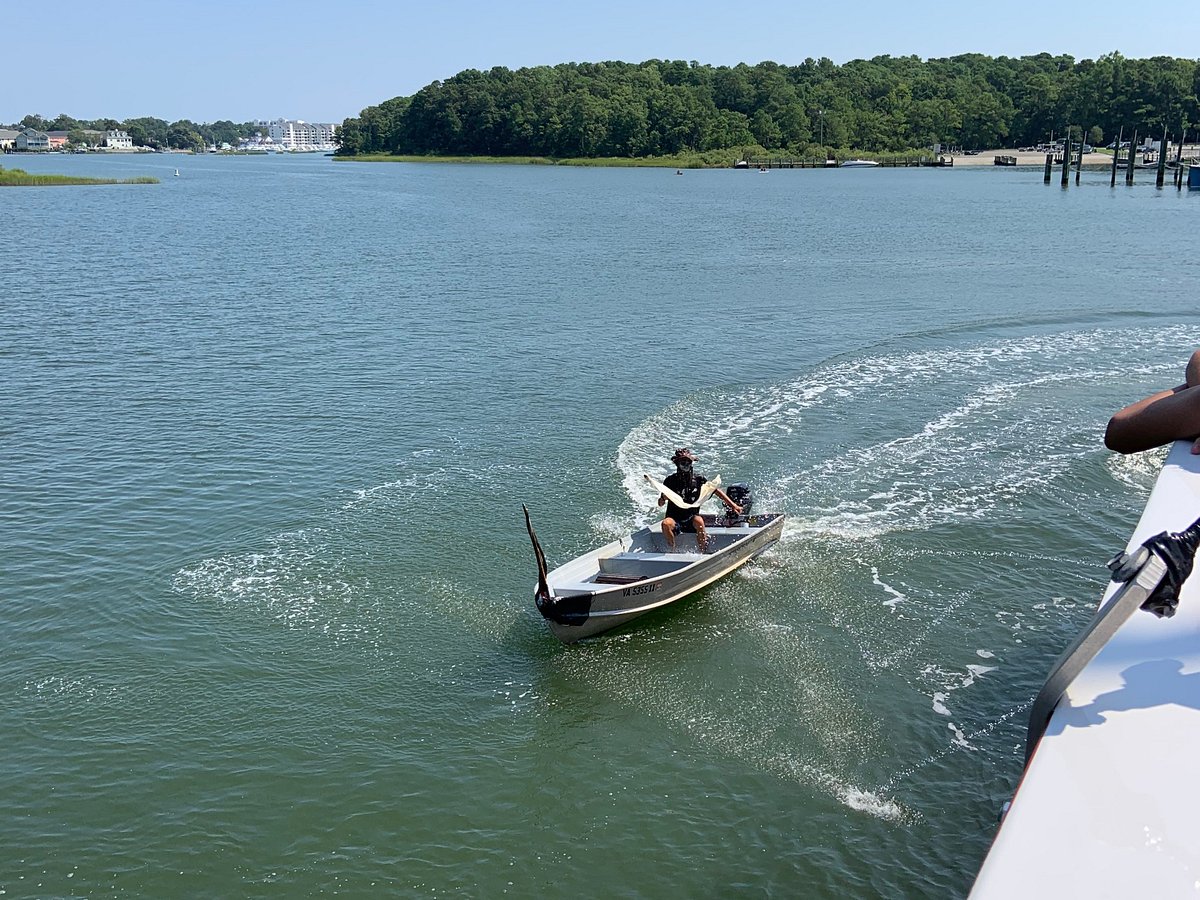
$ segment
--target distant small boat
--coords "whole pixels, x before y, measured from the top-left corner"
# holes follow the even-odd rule
[[[844,168],[859,168],[876,167],[880,164],[876,161],[863,159],[851,159],[842,162],[839,167]]]
[[[180,173],[177,167],[174,171],[174,176],[179,178],[180,174]]]
[[[683,175],[683,171],[681,170],[677,170],[675,174],[678,175]]]

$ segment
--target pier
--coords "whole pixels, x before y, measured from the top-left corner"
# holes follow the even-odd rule
[[[838,168],[844,160],[809,157],[770,156],[768,157],[747,157],[735,163],[733,168],[762,170],[779,169],[813,169]],[[887,159],[872,160],[880,167],[953,167],[953,157],[943,154],[936,156],[923,155],[898,157]]]

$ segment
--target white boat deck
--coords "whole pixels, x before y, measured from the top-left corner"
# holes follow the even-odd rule
[[[1194,571],[1183,587],[1176,616],[1166,619],[1138,610],[1070,685],[1029,765],[970,895],[973,900],[1024,898],[1168,898],[1200,895],[1200,779],[1196,778],[1195,754],[1200,750],[1200,572]],[[1130,550],[1161,531],[1182,531],[1200,516],[1200,457],[1190,454],[1190,442],[1177,442],[1171,450],[1129,544]],[[1104,600],[1118,589],[1110,584]]]

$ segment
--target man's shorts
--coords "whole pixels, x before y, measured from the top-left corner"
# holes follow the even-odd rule
[[[671,518],[675,521],[677,530],[688,533],[695,533],[694,517],[699,513],[687,511],[684,515],[680,516],[668,515],[667,517]]]

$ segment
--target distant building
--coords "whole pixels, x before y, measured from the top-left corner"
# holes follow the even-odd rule
[[[59,130],[55,131],[50,131],[46,132],[48,139],[49,149],[54,150],[61,149],[68,141],[68,132],[64,130]]]
[[[8,129],[0,129],[0,152],[8,151],[14,148],[16,139],[20,132]]]
[[[335,124],[309,123],[299,120],[286,120],[282,118],[268,122],[264,121],[256,123],[259,127],[266,127],[270,144],[280,149],[303,152],[310,151],[330,151],[335,149],[334,138]]]
[[[14,149],[24,151],[46,151],[50,150],[49,135],[45,133],[32,128],[26,128],[19,133],[14,141]]]
[[[104,139],[104,146],[109,149],[126,150],[133,150],[133,143],[131,137],[127,132],[120,130],[111,130],[106,132]]]

